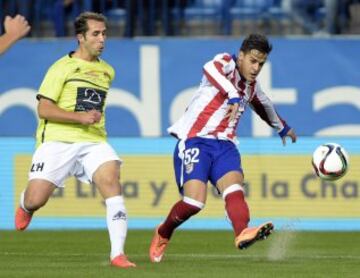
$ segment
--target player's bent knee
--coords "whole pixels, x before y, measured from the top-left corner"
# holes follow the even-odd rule
[[[104,180],[104,184],[108,184],[106,185],[117,187],[117,188],[120,187],[120,181],[119,183],[120,177],[117,175],[113,175],[109,177]]]
[[[47,203],[48,199],[49,198],[28,197],[30,198],[28,198],[26,197],[24,201],[24,205],[27,210],[31,211],[35,211],[39,209],[45,205]]]
[[[23,199],[23,204],[26,209],[30,211],[34,211],[37,210],[46,204],[56,187],[51,183],[47,181],[39,180],[31,180],[27,188],[24,192],[22,197]]]
[[[93,179],[94,183],[98,186],[103,187],[120,187],[120,183],[119,182],[120,178],[118,174],[118,173],[113,172],[112,174],[111,172],[105,173],[101,172],[97,172],[94,176]]]

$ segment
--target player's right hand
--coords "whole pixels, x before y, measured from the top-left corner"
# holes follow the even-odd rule
[[[232,104],[228,104],[227,108],[226,115],[225,117],[229,117],[229,122],[230,122],[236,119],[236,118],[238,111],[239,107],[239,103],[234,103]]]
[[[7,16],[5,17],[4,24],[5,33],[12,37],[15,41],[25,36],[29,32],[31,28],[26,19],[26,18],[20,15],[16,15],[14,18]]]
[[[79,113],[80,115],[80,119],[79,119],[81,124],[88,125],[94,124],[100,122],[101,118],[101,112],[98,111],[94,109],[91,110],[86,112]]]

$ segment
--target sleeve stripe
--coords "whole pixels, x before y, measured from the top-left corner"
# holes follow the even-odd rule
[[[226,92],[224,88],[219,84],[215,78],[213,78],[204,68],[204,73],[207,78],[211,84],[217,88],[222,94],[226,94]]]
[[[217,70],[218,70],[220,74],[225,75],[222,67],[224,66],[219,62],[218,61],[214,61],[214,65]]]
[[[55,103],[56,103],[56,101],[39,93],[36,95],[36,98],[38,101],[42,98],[49,100]]]

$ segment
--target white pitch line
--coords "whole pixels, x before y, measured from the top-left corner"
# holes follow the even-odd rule
[[[237,259],[241,258],[260,259],[268,259],[267,256],[262,255],[258,255],[236,254],[203,254],[199,253],[187,254],[178,254],[166,253],[167,258],[168,257],[174,257],[185,258],[189,257],[194,258],[214,258],[218,259],[225,258],[232,258]],[[307,255],[303,257],[297,255],[295,256],[290,256],[292,255],[286,257],[289,259],[349,259],[360,260],[360,256],[346,255],[311,255],[309,256]]]
[[[214,253],[210,254],[194,253],[190,253],[186,254],[182,253],[166,253],[166,257],[172,257],[186,259],[186,258],[197,259],[195,258],[204,259],[241,259],[245,258],[252,259],[268,259],[268,257],[263,255],[236,254],[220,254]],[[54,252],[43,254],[31,252],[0,252],[0,256],[30,256],[34,257],[42,255],[46,257],[53,256],[92,256],[96,257],[101,256],[107,256],[107,254],[101,253],[86,253],[88,254],[80,253],[74,253]],[[293,256],[291,255],[287,256],[285,260],[290,259],[301,259],[305,260],[318,259],[341,259],[360,260],[360,255],[306,255],[306,253],[304,257],[297,255]],[[147,258],[148,255],[135,254],[131,255],[130,253],[129,257],[143,258]]]

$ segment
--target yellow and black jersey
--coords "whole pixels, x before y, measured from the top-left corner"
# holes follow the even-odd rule
[[[100,142],[106,140],[105,119],[104,113],[106,97],[115,74],[114,70],[111,66],[101,59],[91,62],[72,57],[72,52],[57,61],[50,67],[40,87],[37,98],[47,98],[54,102],[57,106],[66,111],[71,111],[80,112],[95,109],[102,112],[102,117],[100,122],[92,125],[84,125],[77,123],[52,122],[52,121],[40,119],[36,135],[37,145],[49,141],[76,142]]]

